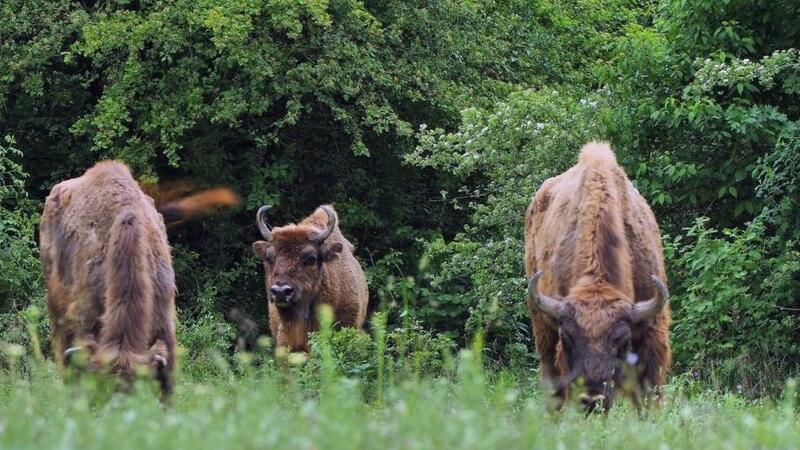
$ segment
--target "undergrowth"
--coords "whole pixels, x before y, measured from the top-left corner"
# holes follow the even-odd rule
[[[720,393],[687,375],[673,377],[662,404],[639,414],[626,402],[619,402],[608,415],[586,415],[571,406],[560,412],[547,411],[545,397],[537,387],[535,372],[485,370],[481,340],[456,354],[428,342],[407,343],[401,352],[380,323],[373,327],[374,337],[351,330],[335,331],[326,326],[315,337],[311,355],[277,353],[276,357],[241,353],[229,369],[198,378],[179,373],[177,389],[168,404],[160,404],[154,387],[142,380],[127,395],[108,390],[106,381],[88,376],[64,383],[50,360],[42,361],[24,347],[4,348],[0,380],[0,448],[35,449],[60,448],[192,448],[296,448],[309,449],[399,448],[408,449],[455,448],[722,448],[797,448],[800,444],[800,418],[797,411],[796,383],[790,380],[779,397],[749,400],[734,393]],[[273,354],[268,341],[263,340],[263,354]]]

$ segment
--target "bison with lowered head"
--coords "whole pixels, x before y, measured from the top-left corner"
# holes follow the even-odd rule
[[[592,410],[601,405],[607,410],[611,406],[616,390],[621,389],[630,394],[638,407],[640,394],[663,384],[671,362],[669,339],[670,314],[660,232],[652,211],[618,164],[610,147],[603,143],[590,143],[582,148],[577,165],[562,174],[544,182],[529,205],[525,220],[525,260],[528,283],[528,308],[531,315],[537,349],[541,356],[543,382],[553,387],[561,404],[568,397],[571,386],[576,386],[578,397],[586,408]]]
[[[46,201],[40,228],[40,250],[47,290],[48,311],[51,321],[52,348],[58,365],[63,369],[74,353],[83,350],[87,353],[89,369],[105,368],[121,377],[127,386],[137,371],[144,369],[153,371],[165,396],[172,390],[172,373],[175,366],[175,283],[164,219],[151,198],[143,193],[125,164],[114,161],[104,161],[87,170],[83,176],[61,182],[53,187]],[[223,189],[203,192],[163,206],[171,222],[184,220],[215,205],[233,204],[238,200],[232,192]]]
[[[319,329],[317,314],[320,305],[327,304],[332,308],[335,322],[343,326],[362,327],[366,316],[368,300],[368,290],[364,272],[353,254],[354,247],[342,234],[338,226],[338,215],[330,205],[322,205],[312,214],[299,223],[270,229],[266,222],[266,213],[269,207],[263,206],[257,211],[257,223],[264,240],[253,242],[252,247],[255,255],[262,260],[265,272],[270,328],[278,347],[285,347],[292,351],[308,351],[307,332]]]

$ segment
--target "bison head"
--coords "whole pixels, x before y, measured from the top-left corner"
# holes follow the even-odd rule
[[[613,288],[606,288],[618,295],[596,296],[573,295],[577,290],[573,289],[567,298],[559,299],[549,297],[538,291],[538,282],[542,274],[540,270],[529,280],[528,289],[529,302],[534,309],[542,313],[549,322],[558,327],[561,357],[559,364],[565,365],[566,376],[556,382],[556,393],[563,396],[569,386],[575,384],[579,390],[578,398],[588,410],[594,410],[601,404],[606,411],[611,407],[617,387],[625,389],[637,398],[641,388],[636,369],[637,356],[632,350],[632,337],[638,326],[655,318],[668,302],[668,291],[663,282],[655,276],[650,277],[656,288],[655,298],[634,303]]]
[[[264,240],[252,243],[254,254],[262,260],[265,270],[265,277],[269,301],[275,305],[282,314],[288,315],[295,311],[301,311],[307,319],[313,301],[319,291],[323,277],[325,264],[337,258],[343,247],[340,242],[327,242],[333,232],[338,220],[336,212],[329,205],[323,205],[316,210],[314,214],[299,224],[270,229],[266,223],[266,213],[269,207],[263,206],[257,211],[257,223]]]

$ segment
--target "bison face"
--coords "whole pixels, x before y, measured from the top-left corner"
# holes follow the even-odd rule
[[[596,324],[586,319],[595,313],[578,302],[573,303],[567,300],[564,314],[559,321],[559,349],[562,356],[561,360],[566,364],[567,376],[562,382],[562,389],[569,385],[575,386],[577,397],[587,410],[593,411],[601,407],[606,410],[611,406],[617,386],[624,386],[631,381],[623,378],[631,372],[625,370],[625,363],[631,359],[631,324],[626,309],[622,308],[604,317],[610,319],[608,323]]]
[[[343,247],[340,242],[327,242],[327,238],[331,235],[336,224],[337,218],[336,213],[328,205],[321,208],[327,216],[327,225],[321,230],[310,226],[300,225],[292,225],[271,230],[266,226],[265,217],[267,207],[260,208],[257,215],[257,222],[265,240],[253,243],[253,252],[262,260],[265,270],[265,278],[269,301],[285,313],[295,310],[299,307],[307,313],[320,288],[324,272],[324,264],[337,258]]]
[[[334,260],[342,249],[342,243],[322,244],[316,244],[309,241],[308,237],[284,236],[279,231],[273,235],[274,242],[258,241],[253,244],[254,253],[262,260],[265,271],[265,278],[269,301],[282,309],[289,309],[299,305],[309,306],[319,289],[325,263]]]
[[[529,303],[552,324],[558,327],[559,339],[557,347],[560,362],[565,370],[565,376],[555,384],[557,394],[563,396],[569,386],[576,386],[579,400],[588,410],[593,411],[602,406],[606,411],[612,406],[616,389],[621,388],[630,393],[636,401],[641,387],[636,368],[637,356],[632,350],[632,333],[636,331],[637,325],[649,322],[662,310],[668,300],[667,288],[655,275],[651,278],[656,287],[656,298],[634,303],[620,295],[615,298],[573,298],[557,299],[546,296],[538,291],[538,281],[542,274],[541,270],[530,279],[528,289]]]

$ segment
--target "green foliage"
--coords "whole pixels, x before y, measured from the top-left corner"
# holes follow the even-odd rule
[[[761,373],[763,363],[779,365],[800,358],[800,348],[796,340],[785,338],[795,334],[799,324],[792,303],[799,293],[794,277],[800,272],[800,255],[792,244],[767,237],[762,222],[754,222],[744,229],[725,229],[720,233],[707,227],[707,219],[702,219],[671,243],[669,251],[677,283],[673,283],[673,291],[681,293],[673,298],[675,325],[673,329],[673,346],[678,360],[693,370],[713,366],[715,362],[739,360],[737,364],[724,366],[714,375],[725,379],[727,385],[737,383],[751,393],[762,394],[771,390],[762,381],[773,381],[773,374]]]
[[[350,328],[334,330],[327,335],[323,333],[313,333],[310,337],[311,352],[308,358],[289,355],[289,362],[294,358],[302,366],[291,371],[294,381],[306,387],[317,387],[321,376],[325,376],[322,367],[328,350],[335,373],[339,375],[361,383],[365,396],[379,398],[384,385],[388,383],[427,377],[441,377],[453,374],[453,355],[456,349],[455,342],[443,334],[435,334],[416,325],[411,325],[406,328],[399,328],[376,334],[372,337],[364,332]]]
[[[197,185],[229,185],[244,195],[244,209],[188,225],[170,235],[171,242],[197,254],[190,271],[178,271],[179,302],[200,294],[200,287],[217,282],[218,273],[229,273],[235,290],[219,288],[214,311],[224,314],[235,308],[248,318],[264,318],[261,279],[248,247],[257,235],[251,216],[265,202],[275,206],[270,222],[280,224],[299,219],[323,202],[334,202],[346,234],[356,245],[362,260],[378,263],[388,257],[395,276],[416,264],[415,242],[443,229],[450,237],[464,221],[455,211],[433,200],[450,182],[448,175],[401,164],[401,157],[415,146],[414,130],[422,123],[449,128],[459,121],[459,110],[477,103],[486,105],[531,77],[556,80],[567,70],[560,62],[558,40],[545,28],[555,9],[546,1],[531,11],[529,2],[467,3],[445,0],[431,2],[281,1],[253,2],[236,0],[121,3],[54,2],[38,0],[3,2],[0,32],[0,66],[12,68],[0,81],[0,128],[14,134],[26,152],[23,164],[30,175],[25,188],[41,200],[56,181],[79,174],[99,159],[114,157],[128,162],[138,177],[151,180],[191,177]]]
[[[23,153],[14,147],[14,140],[7,136],[4,143],[0,143],[0,246],[3,250],[0,254],[0,311],[0,345],[11,343],[32,345],[47,335],[47,326],[42,313],[44,306],[44,292],[38,250],[34,237],[38,219],[38,204],[27,197],[24,186],[27,173],[19,162]]]
[[[405,327],[393,329],[386,333],[386,349],[387,361],[385,365],[389,371],[394,373],[401,378],[406,377],[439,376],[445,375],[452,371],[452,366],[448,364],[452,359],[456,348],[455,342],[445,334],[440,334],[427,330],[416,324],[411,324]]]
[[[206,286],[199,297],[195,299],[193,308],[180,310],[178,316],[177,337],[182,349],[180,356],[182,373],[193,379],[200,380],[215,376],[228,376],[232,375],[230,364],[228,357],[235,335],[235,329],[224,320],[219,313],[214,312],[214,303],[217,289],[212,286]]]

